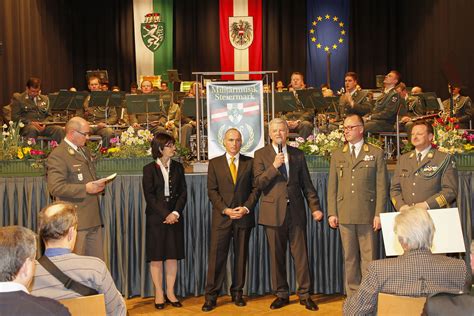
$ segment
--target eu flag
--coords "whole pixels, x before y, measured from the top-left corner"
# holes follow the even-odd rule
[[[350,0],[307,0],[307,58],[306,81],[309,86],[319,87],[322,84],[327,83],[327,65],[328,53],[330,57],[330,83],[331,89],[335,92],[344,86],[344,74],[348,71],[349,19],[349,4]]]

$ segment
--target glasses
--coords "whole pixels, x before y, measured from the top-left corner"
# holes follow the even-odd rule
[[[354,125],[352,126],[345,126],[342,128],[346,131],[351,131],[355,128],[363,125]]]
[[[169,143],[167,144],[163,147],[167,147],[171,148],[176,147],[175,143]]]
[[[86,137],[91,135],[91,133],[89,132],[83,132],[76,130],[74,131],[80,134],[81,134],[81,135]]]

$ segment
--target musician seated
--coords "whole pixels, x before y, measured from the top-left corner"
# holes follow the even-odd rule
[[[421,87],[416,86],[412,88],[410,96],[408,92],[405,84],[402,82],[397,85],[395,89],[399,93],[401,105],[399,115],[401,117],[400,122],[400,130],[405,131],[410,131],[414,121],[420,118],[420,119],[426,114],[426,110],[425,105],[423,101],[417,94],[423,93]]]
[[[144,128],[148,129],[151,133],[155,134],[158,132],[162,131],[167,121],[165,113],[138,113],[136,114],[128,114],[128,121],[131,126],[135,129]],[[148,80],[143,80],[141,84],[141,94],[154,94],[153,86],[152,82]]]
[[[84,98],[83,109],[77,111],[76,116],[81,116],[88,121],[91,127],[91,134],[98,135],[102,138],[102,146],[106,147],[110,147],[110,139],[114,137],[114,130],[108,126],[117,123],[118,117],[115,107],[108,107],[105,105],[98,105],[90,106],[90,95]],[[88,87],[91,92],[96,91],[102,91],[100,80],[97,76],[90,76],[88,79]]]
[[[322,84],[321,86],[321,90],[323,97],[333,97],[334,95],[334,93],[332,89],[331,90],[327,84]]]
[[[462,85],[458,84],[452,84],[453,103],[453,107],[451,112],[450,110],[451,106],[450,103],[450,99],[444,100],[443,103],[443,107],[445,114],[457,119],[457,123],[461,129],[473,129],[472,122],[474,119],[474,108],[471,101],[470,97],[466,96],[462,96],[460,93],[462,89]],[[449,114],[452,112],[452,115]]]
[[[286,120],[288,124],[289,131],[293,133],[298,133],[299,136],[305,139],[309,137],[313,132],[313,120],[314,114],[308,111],[304,111],[304,106],[298,98],[296,92],[297,90],[301,90],[306,88],[304,81],[304,77],[302,73],[298,72],[294,72],[291,76],[291,82],[289,86],[289,91],[293,92],[297,98],[297,102],[296,104],[297,108],[295,111],[289,112],[280,117]]]
[[[22,93],[14,93],[13,96],[11,106],[11,119],[15,122],[21,121],[25,125],[20,132],[23,137],[28,138],[36,138],[39,136],[44,136],[49,137],[59,143],[64,139],[65,133],[64,128],[50,123],[53,123],[53,117],[49,110],[49,98],[46,96],[41,94],[41,80],[38,78],[30,77],[26,84],[26,91]]]

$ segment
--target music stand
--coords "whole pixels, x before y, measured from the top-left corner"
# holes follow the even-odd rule
[[[149,114],[160,114],[162,108],[160,100],[160,96],[157,94],[150,94],[132,95],[128,94],[125,96],[127,111],[129,114],[133,114],[146,113],[146,127],[148,130],[149,124]]]
[[[169,69],[171,70],[167,70],[168,80],[170,82],[181,82],[180,78],[179,77],[178,71],[175,69]]]
[[[278,92],[274,94],[275,98],[275,104],[274,109],[276,113],[293,111],[297,109],[297,101],[295,95],[291,92],[286,91],[284,92]]]
[[[429,112],[439,112],[440,109],[436,94],[435,92],[426,92],[424,93],[416,94],[415,96],[419,97],[422,103],[423,102],[424,103],[427,114]]]
[[[193,97],[186,97],[183,99],[183,103],[181,107],[181,112],[183,116],[192,118],[196,119],[196,99]],[[200,102],[202,106],[203,112],[201,116],[202,117],[207,117],[207,105],[206,98],[200,98]]]
[[[75,92],[66,90],[62,90],[55,94],[50,94],[51,98],[50,99],[50,108],[51,112],[61,112],[65,111],[66,115],[66,119],[69,115],[69,111],[75,111],[83,108],[83,103],[75,102],[78,95],[84,96],[84,94],[87,95],[87,93],[81,92]]]

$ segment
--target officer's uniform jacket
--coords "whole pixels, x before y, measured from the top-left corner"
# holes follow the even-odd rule
[[[400,104],[400,96],[393,87],[392,89],[385,93],[376,100],[374,107],[370,116],[372,120],[382,120],[386,121],[390,123],[395,123],[398,109]]]
[[[100,123],[105,123],[109,125],[116,124],[118,120],[118,116],[116,110],[114,106],[109,107],[101,106],[89,106],[90,99],[90,95],[85,98],[83,105],[83,111],[78,111],[76,115],[84,117],[89,123],[95,124]]]
[[[368,90],[357,90],[352,94],[352,98],[354,102],[354,107],[351,106],[347,99],[344,95],[340,97],[339,102],[338,119],[340,120],[344,119],[347,115],[352,114],[357,114],[363,116],[367,114],[371,111],[372,107],[368,97]]]
[[[49,107],[49,99],[47,96],[39,94],[36,98],[36,103],[30,99],[26,91],[22,93],[14,93],[12,100],[11,107],[11,116],[12,120],[16,122],[21,120],[24,124],[28,124],[33,121],[42,122],[50,118]]]
[[[335,150],[331,158],[329,175],[328,192],[328,216],[337,216],[340,224],[372,224],[374,216],[377,216],[385,210],[388,192],[388,181],[387,172],[382,150],[370,144],[364,143],[357,158],[352,163],[351,154],[351,150],[348,143],[341,149]]]
[[[459,123],[460,127],[465,129],[469,128],[469,123],[474,117],[474,109],[470,97],[458,95],[454,100],[453,116],[457,118]],[[450,100],[448,99],[443,101],[444,110],[445,109],[449,108],[449,104]]]
[[[431,149],[418,166],[415,150],[401,156],[397,164],[391,183],[390,194],[393,205],[398,210],[405,205],[412,205],[426,201],[431,209],[445,208],[449,206],[456,198],[458,190],[458,175],[454,160],[450,155],[441,152],[437,150]]]

